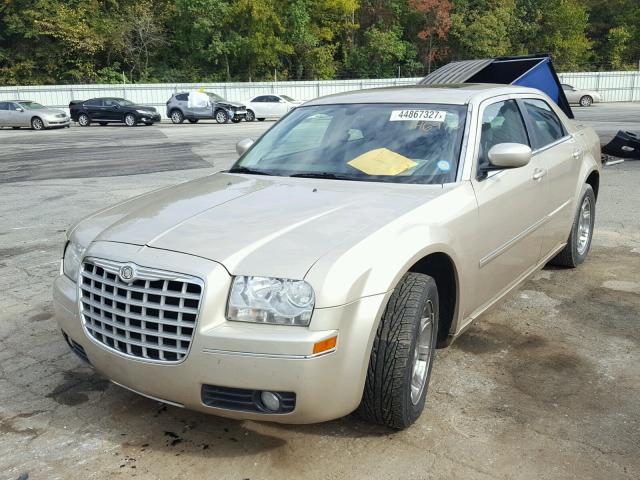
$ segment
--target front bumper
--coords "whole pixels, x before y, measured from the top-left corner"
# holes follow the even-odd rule
[[[161,117],[159,113],[154,113],[156,114],[139,114],[138,118],[138,122],[139,121],[146,123],[154,123],[159,122],[161,121]]]
[[[204,279],[205,285],[199,318],[188,356],[179,364],[163,364],[124,357],[107,349],[86,333],[79,315],[76,284],[64,276],[57,277],[54,284],[54,305],[57,320],[61,328],[71,340],[82,347],[88,360],[94,368],[117,384],[152,398],[191,409],[233,418],[275,421],[283,423],[313,423],[341,417],[357,408],[362,394],[376,322],[386,299],[385,295],[373,296],[339,307],[316,309],[309,328],[245,324],[225,321],[225,308],[231,278],[222,265],[179,253],[99,242],[90,247],[88,255],[176,271],[180,265],[180,271]],[[295,410],[284,414],[255,413],[206,406],[202,398],[203,385],[244,389],[296,393]],[[338,334],[337,349],[325,354],[313,356],[313,344]]]
[[[43,118],[43,123],[46,128],[57,127],[66,127],[70,125],[70,119],[69,117],[65,117],[63,118]]]

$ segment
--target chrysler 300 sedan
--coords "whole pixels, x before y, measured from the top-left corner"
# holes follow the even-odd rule
[[[231,170],[144,195],[91,215],[70,229],[54,291],[57,320],[70,347],[96,370],[120,386],[170,404],[229,417],[290,423],[320,422],[358,411],[365,419],[394,428],[406,428],[418,418],[424,407],[436,348],[448,345],[485,311],[548,262],[573,268],[585,260],[590,248],[600,173],[599,141],[593,131],[574,124],[545,94],[530,88],[469,84],[437,87],[411,87],[352,92],[313,100],[292,111],[255,142],[242,140],[237,148],[241,156]]]

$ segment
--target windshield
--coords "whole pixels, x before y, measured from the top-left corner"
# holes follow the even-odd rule
[[[387,182],[435,184],[455,181],[466,116],[466,107],[454,105],[418,104],[351,104],[304,107],[295,109],[267,132],[229,171],[284,176],[314,177]]]
[[[35,110],[39,109],[43,109],[48,108],[38,103],[34,102],[18,102],[19,104],[20,105],[27,109],[31,109]]]
[[[287,101],[292,102],[294,102],[297,101],[292,98],[286,95],[280,95],[280,97]]]
[[[130,106],[135,105],[133,104],[135,103],[125,99],[116,99],[116,100],[120,106]]]
[[[214,93],[206,92],[206,94],[214,101],[218,101],[216,102],[223,101],[224,101],[224,98]]]

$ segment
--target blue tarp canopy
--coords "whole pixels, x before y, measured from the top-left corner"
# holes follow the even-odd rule
[[[482,83],[515,85],[535,88],[542,91],[555,101],[569,118],[575,118],[563,91],[558,77],[553,66],[549,55],[531,55],[529,56],[501,57],[492,59],[469,60],[450,63],[432,73],[418,83],[423,84]]]

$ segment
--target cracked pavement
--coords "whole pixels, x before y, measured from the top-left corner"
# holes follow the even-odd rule
[[[52,316],[51,286],[58,272],[66,228],[87,214],[136,194],[206,175],[228,167],[235,158],[234,143],[245,136],[256,137],[274,123],[223,125],[202,122],[196,125],[140,127],[93,127],[41,132],[0,130],[0,428],[0,479],[13,479],[27,473],[30,479],[206,478],[227,479],[361,479],[405,478],[640,479],[640,161],[630,161],[604,169],[592,250],[586,263],[575,270],[545,268],[485,315],[450,348],[438,351],[425,413],[413,427],[399,433],[366,424],[353,416],[318,425],[290,426],[224,419],[160,404],[114,385],[81,362],[67,347]],[[577,116],[607,134],[616,129],[613,117],[640,130],[640,105],[601,105],[576,111]]]

